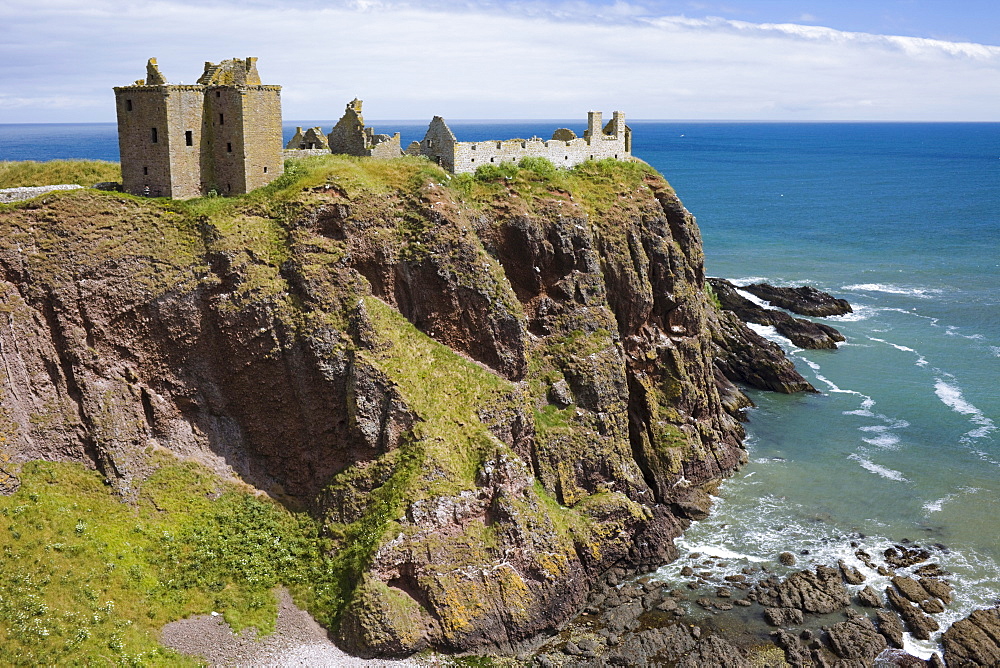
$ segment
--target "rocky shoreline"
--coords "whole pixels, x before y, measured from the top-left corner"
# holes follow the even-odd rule
[[[863,666],[995,666],[1000,659],[1000,608],[976,611],[947,630],[940,638],[942,651],[922,660],[913,654],[907,636],[928,641],[940,627],[938,618],[954,600],[947,574],[933,558],[938,548],[899,543],[876,555],[856,548],[856,564],[818,565],[780,577],[773,572],[795,565],[796,556],[782,552],[772,563],[746,566],[736,573],[726,568],[732,560],[692,553],[685,558],[678,579],[656,573],[630,578],[612,571],[603,586],[593,591],[581,615],[540,647],[531,659],[531,665],[589,667],[655,665],[686,667],[715,666],[749,667],[754,666],[834,667]]]
[[[954,601],[952,585],[934,557],[944,546],[925,547],[903,543],[872,555],[851,540],[855,563],[819,564],[781,576],[776,573],[793,569],[800,557],[784,551],[771,564],[748,564],[734,571],[733,559],[717,558],[695,552],[681,558],[681,567],[638,576],[616,568],[591,594],[581,615],[539,647],[529,662],[537,666],[609,666],[662,665],[683,667],[716,666],[837,666],[1000,666],[1000,607],[976,611],[941,634],[939,618]],[[796,314],[818,317],[851,313],[850,303],[809,287],[781,288],[764,284],[737,286],[723,279],[707,278],[721,306],[712,324],[717,368],[731,381],[779,392],[817,391],[796,372],[779,347],[748,328],[747,323],[770,325],[801,347],[832,348],[845,339],[836,329],[760,305],[739,294],[741,290]],[[939,651],[925,659],[915,656],[910,638],[922,641],[938,640]]]

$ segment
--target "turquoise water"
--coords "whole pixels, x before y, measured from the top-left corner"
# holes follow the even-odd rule
[[[689,530],[682,544],[686,550],[730,556],[733,567],[773,559],[783,549],[800,555],[800,564],[844,558],[855,564],[851,539],[873,554],[902,539],[939,547],[934,556],[953,574],[960,601],[945,617],[950,621],[1000,599],[1000,325],[1000,125],[900,124],[675,124],[649,126],[634,123],[635,135],[653,143],[635,150],[665,174],[698,220],[704,237],[708,273],[741,282],[763,280],[780,285],[809,284],[850,300],[855,314],[822,320],[842,330],[848,341],[835,351],[801,351],[768,328],[757,329],[780,344],[822,395],[783,396],[754,391],[748,426],[751,463],[723,486],[714,516]],[[926,655],[934,643],[912,643],[911,648]],[[663,577],[674,578],[676,567],[667,567]]]
[[[721,487],[714,516],[693,526],[680,544],[685,550],[727,556],[732,569],[754,562],[771,562],[784,549],[797,553],[801,564],[844,558],[856,564],[850,540],[874,553],[905,539],[937,547],[935,556],[952,574],[960,596],[946,621],[1000,600],[1000,230],[1000,124],[808,124],[633,122],[635,153],[663,172],[700,222],[709,274],[739,281],[763,280],[780,285],[812,285],[852,301],[854,315],[825,319],[848,337],[837,351],[803,351],[766,329],[761,332],[781,343],[803,373],[823,394],[786,396],[751,391],[757,407],[748,413],[750,464]],[[118,159],[114,125],[80,126],[0,126],[0,160],[69,157]],[[583,121],[451,123],[460,140],[543,135],[562,124],[582,132]],[[421,138],[426,122],[375,122],[378,131],[402,130],[404,143]],[[288,122],[285,135],[319,122]],[[674,578],[680,563],[662,569],[664,578]],[[913,643],[910,648],[925,655],[934,645]]]

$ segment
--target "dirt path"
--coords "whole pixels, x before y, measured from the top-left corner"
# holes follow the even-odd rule
[[[423,662],[412,660],[366,660],[348,655],[330,641],[324,629],[306,612],[295,606],[287,590],[282,589],[279,595],[279,611],[275,633],[257,641],[253,632],[235,635],[220,615],[201,615],[166,624],[161,632],[161,642],[166,646],[183,653],[203,658],[212,666],[246,666],[317,667],[321,666],[352,667],[386,667],[431,666],[436,665],[433,661]]]

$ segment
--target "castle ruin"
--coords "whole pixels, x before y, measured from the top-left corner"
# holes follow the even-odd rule
[[[631,154],[631,130],[625,123],[623,112],[615,111],[611,121],[602,126],[602,112],[588,112],[588,122],[584,137],[580,138],[571,130],[564,128],[557,129],[548,141],[539,138],[459,142],[441,116],[434,116],[422,141],[410,143],[407,154],[426,156],[453,173],[474,172],[483,165],[511,162],[515,163],[526,157],[548,158],[556,167],[569,168],[587,160],[614,159],[628,159]]]
[[[283,172],[280,86],[262,85],[256,66],[256,58],[226,60],[217,65],[209,62],[195,85],[169,84],[159,70],[155,57],[148,61],[146,79],[129,86],[115,87],[123,188],[128,193],[158,197],[187,198],[203,196],[213,191],[223,194],[242,194],[267,184]]]
[[[364,123],[361,100],[355,99],[346,105],[345,113],[325,138],[320,127],[303,130],[300,126],[282,151],[280,86],[261,85],[255,58],[225,60],[217,65],[209,62],[195,85],[169,84],[160,72],[155,57],[148,60],[146,79],[129,86],[115,87],[123,188],[128,193],[157,197],[190,198],[211,194],[240,195],[269,183],[283,172],[283,159],[334,153],[387,159],[402,156],[400,134],[377,134]],[[421,142],[411,142],[405,154],[424,156],[453,173],[475,172],[480,166],[516,162],[527,157],[546,158],[558,167],[568,168],[589,160],[631,158],[631,129],[626,125],[623,112],[616,111],[605,126],[601,112],[590,112],[583,138],[567,128],[557,129],[549,140],[538,138],[459,142],[442,117],[434,116]]]

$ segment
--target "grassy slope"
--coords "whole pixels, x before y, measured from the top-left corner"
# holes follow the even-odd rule
[[[13,162],[5,161],[0,163],[0,188],[7,188],[50,185],[75,184],[88,187],[101,182],[121,182],[121,173],[119,164],[114,162],[73,160],[56,160],[47,162],[25,161]]]
[[[364,354],[396,383],[421,420],[408,445],[385,456],[386,482],[369,495],[362,518],[349,525],[329,525],[325,528],[339,550],[325,556],[317,524],[234,488],[223,488],[196,467],[160,457],[160,470],[143,485],[136,507],[121,504],[94,474],[66,464],[35,463],[24,466],[20,492],[0,499],[0,533],[5,554],[0,567],[0,617],[14,620],[0,630],[0,662],[53,663],[99,658],[112,662],[178,662],[178,658],[157,645],[154,632],[168,620],[218,609],[235,625],[272,629],[276,610],[271,588],[285,583],[324,621],[333,623],[350,599],[359,576],[408,500],[435,493],[451,493],[472,487],[478,465],[500,445],[475,415],[481,407],[499,402],[524,401],[508,383],[421,334],[384,303],[366,299],[369,315],[389,347]],[[638,163],[589,163],[567,172],[538,161],[454,178],[422,159],[378,161],[330,156],[289,164],[286,174],[265,188],[239,198],[207,198],[182,202],[143,199],[115,193],[58,194],[55,205],[80,214],[73,224],[53,219],[50,226],[14,224],[11,232],[35,236],[37,266],[51,280],[69,279],[45,260],[57,246],[74,248],[80,256],[74,263],[97,263],[108,256],[107,239],[142,239],[145,251],[181,271],[158,278],[165,284],[150,287],[154,295],[182,276],[189,281],[204,249],[226,250],[247,272],[231,307],[259,300],[277,303],[303,335],[318,314],[304,314],[290,296],[278,269],[293,253],[297,234],[290,225],[309,203],[309,189],[333,184],[349,197],[394,191],[413,192],[428,181],[449,184],[458,197],[474,208],[507,196],[513,189],[527,202],[539,194],[573,193],[591,214],[605,214],[621,194],[635,188],[652,170]],[[338,260],[338,243],[315,238],[308,257],[319,269]],[[566,537],[577,519],[567,517],[538,485],[537,492]],[[436,490],[423,489],[422,471],[430,467],[446,472]],[[355,303],[362,286],[340,286],[342,304]],[[567,429],[563,415],[545,415],[552,428]],[[0,207],[18,221],[21,206]],[[351,484],[349,469],[332,484]],[[108,214],[86,217],[84,209]],[[329,318],[343,322],[343,314],[329,313]],[[135,252],[112,247],[113,254]]]

